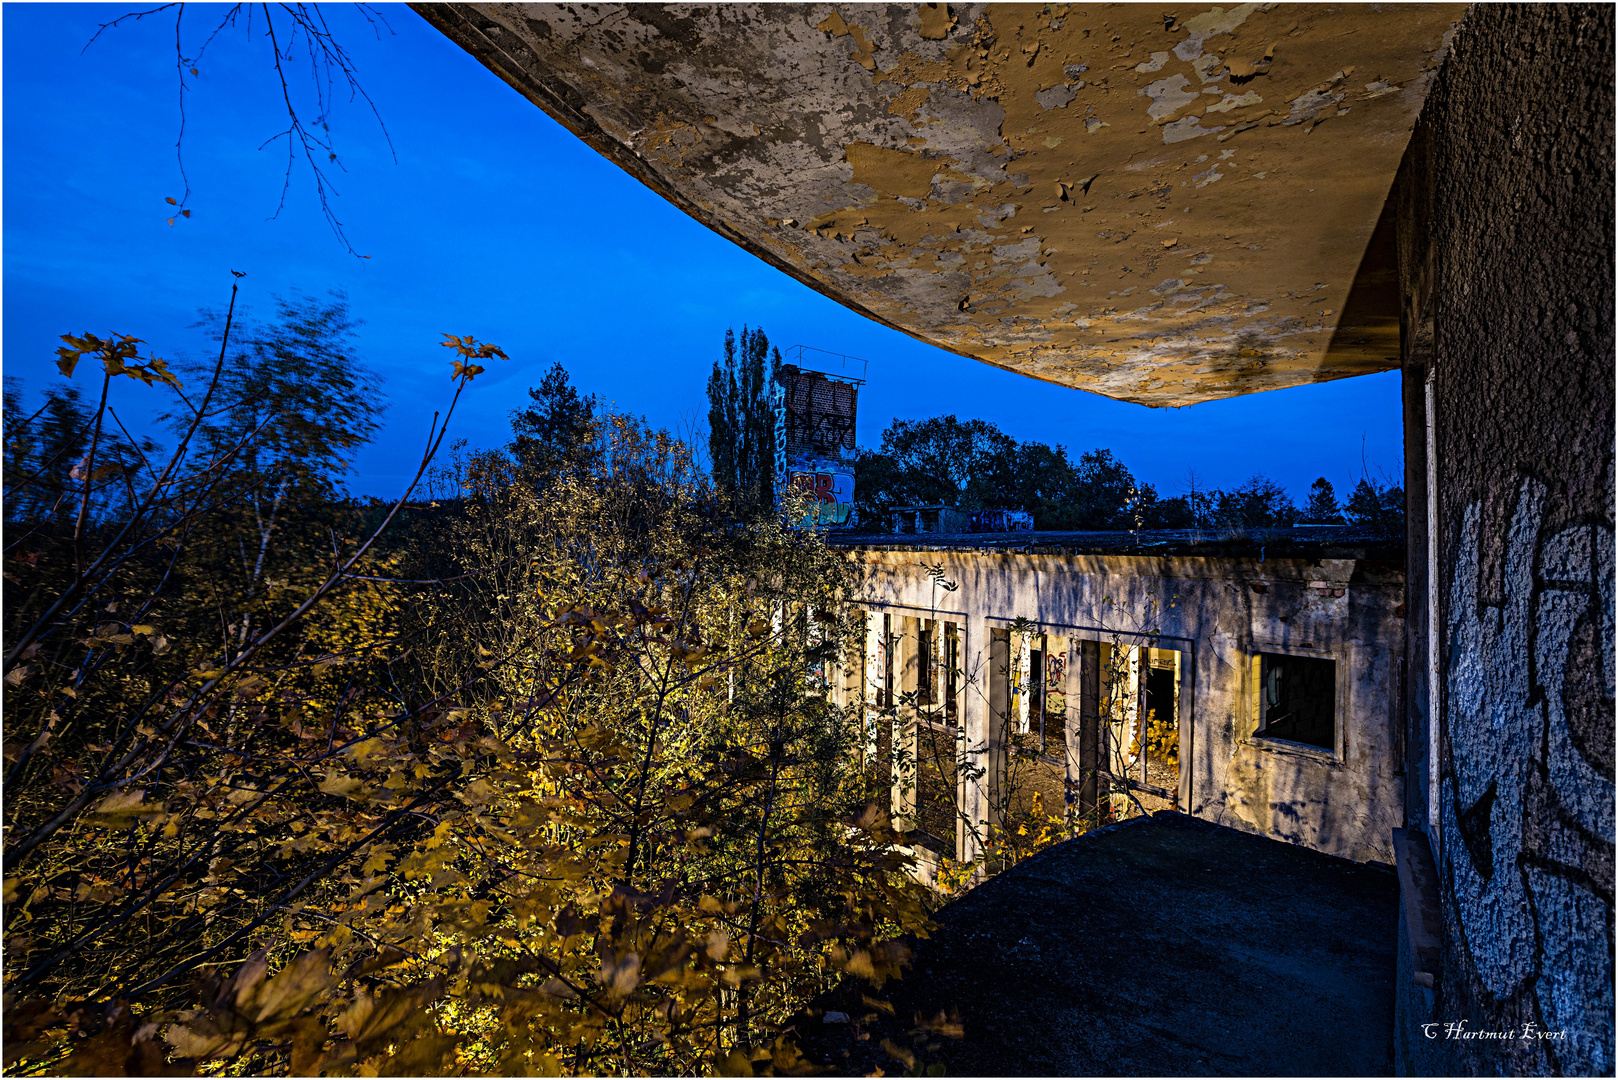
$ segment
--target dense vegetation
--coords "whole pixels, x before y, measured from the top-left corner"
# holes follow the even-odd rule
[[[232,307],[203,319],[219,350],[211,363],[169,366],[132,337],[64,336],[57,366],[66,378],[31,415],[10,383],[5,394],[5,1070],[12,1074],[573,1074],[803,1071],[790,1023],[817,994],[849,976],[879,987],[903,970],[906,938],[927,932],[930,895],[915,884],[886,810],[894,777],[916,761],[858,766],[871,717],[853,717],[827,700],[828,678],[865,629],[847,616],[855,565],[772,513],[767,377],[778,361],[761,331],[730,338],[712,379],[716,484],[681,441],[579,394],[557,364],[514,415],[505,450],[443,449],[459,400],[501,349],[450,335],[452,389],[408,488],[389,504],[344,493],[346,464],[379,424],[379,379],[354,359],[353,322],[342,296],[283,300],[267,324],[244,324]],[[1281,524],[1299,516],[1284,492],[1260,476],[1240,489],[1162,500],[1103,449],[1069,461],[1063,448],[1015,442],[987,423],[946,418],[890,425],[879,451],[861,455],[861,499],[873,511],[901,501],[1032,508],[1041,527],[1137,527],[1181,521]],[[1023,797],[1014,766],[1003,779],[999,826],[978,840],[986,865],[939,868],[954,886],[1086,826]],[[116,409],[118,387],[161,416],[172,445],[132,435]],[[1351,521],[1394,508],[1388,491],[1363,483],[1346,508]],[[960,1028],[950,1017],[914,1018],[917,1047]],[[1305,514],[1341,521],[1330,483],[1319,481]],[[894,1061],[925,1069],[911,1049],[891,1047]]]
[[[1139,479],[1107,449],[1091,449],[1072,461],[1066,448],[1032,440],[1019,442],[990,423],[948,415],[920,421],[895,420],[885,429],[879,449],[859,451],[856,497],[864,529],[886,529],[890,511],[896,506],[947,505],[966,511],[1009,509],[1028,511],[1038,529],[1141,529],[1286,527],[1296,524],[1347,524],[1378,535],[1395,536],[1403,527],[1403,489],[1365,476],[1357,483],[1346,505],[1339,507],[1332,484],[1323,477],[1314,482],[1307,504],[1301,511],[1283,488],[1261,474],[1230,490],[1205,487],[1190,472],[1182,494],[1163,498],[1152,484]]]
[[[31,417],[7,390],[5,613],[5,1070],[16,1075],[181,1072],[332,1074],[793,1072],[803,1068],[785,1024],[816,993],[850,974],[878,987],[904,963],[903,935],[926,932],[925,898],[888,842],[896,837],[847,747],[853,724],[823,696],[826,662],[849,645],[840,601],[856,583],[816,536],[732,513],[676,439],[579,397],[556,370],[515,419],[512,450],[434,455],[483,366],[505,359],[498,347],[452,336],[453,392],[410,489],[388,505],[343,494],[344,462],[376,425],[375,378],[353,359],[342,299],[289,301],[268,326],[237,325],[234,290],[212,364],[173,372],[132,338],[66,338],[59,367],[79,387],[92,372],[99,396],[57,389]],[[128,436],[107,391],[126,378],[167,414],[172,446]]]
[[[778,379],[782,364],[779,350],[771,346],[763,329],[751,330],[745,326],[738,341],[732,329],[726,332],[721,360],[716,360],[707,385],[710,457],[715,485],[742,517],[756,517],[775,508],[776,433],[771,388]]]

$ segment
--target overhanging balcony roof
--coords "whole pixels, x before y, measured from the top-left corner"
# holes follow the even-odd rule
[[[1398,365],[1398,297],[1386,196],[1462,4],[1298,5],[1247,3],[1223,8],[1152,5],[416,4],[415,10],[589,144],[701,222],[844,305],[950,351],[1033,377],[1147,405],[1178,405],[1388,369]]]

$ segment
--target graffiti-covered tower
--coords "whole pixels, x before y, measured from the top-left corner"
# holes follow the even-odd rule
[[[863,373],[865,361],[795,345],[788,353],[797,362],[783,364],[772,391],[776,425],[775,433],[777,492],[796,491],[814,500],[802,524],[843,528],[854,523],[855,424],[859,389],[865,380],[845,374],[810,369],[805,361],[819,361],[820,367],[856,365]]]

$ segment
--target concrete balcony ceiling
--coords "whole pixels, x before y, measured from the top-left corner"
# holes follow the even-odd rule
[[[1178,405],[1396,368],[1399,316],[1387,196],[1424,98],[1464,4],[1244,5],[417,4],[414,9],[563,125],[691,216],[838,302],[938,347],[1032,377],[1146,405]]]

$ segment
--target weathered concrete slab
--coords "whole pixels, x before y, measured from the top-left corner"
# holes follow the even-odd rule
[[[956,1010],[965,1035],[919,1055],[921,1063],[943,1063],[948,1075],[1214,1075],[1287,1076],[1392,1074],[1398,885],[1394,873],[1165,812],[1056,845],[977,888],[939,913],[940,930],[918,947],[913,972],[891,992],[896,1016],[863,1025],[804,1024],[810,1057],[840,1074],[865,1075],[878,1066],[893,1075],[905,1068],[881,1049],[883,1039],[909,1050],[912,1017]],[[819,1003],[858,1019],[873,1012],[850,987]]]
[[[1141,4],[425,4],[413,8],[569,129],[698,220],[839,302],[941,347],[1033,377],[1150,405],[1181,404],[1397,367],[1398,299],[1385,198],[1462,4],[1153,6]],[[554,214],[550,192],[533,192],[533,214]]]

